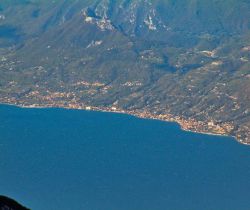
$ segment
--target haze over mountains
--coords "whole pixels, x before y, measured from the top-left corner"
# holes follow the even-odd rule
[[[50,105],[51,104],[63,104],[67,107],[71,104],[81,104],[99,107],[114,107],[120,110],[150,113],[161,117],[170,114],[175,119],[180,118],[194,124],[189,128],[198,131],[232,135],[245,143],[250,143],[250,2],[246,0],[150,0],[101,0],[97,1],[57,0],[51,1],[1,0],[0,8],[0,101],[5,103]]]

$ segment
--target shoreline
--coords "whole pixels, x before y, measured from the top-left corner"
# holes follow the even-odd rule
[[[234,139],[237,143],[245,145],[250,146],[250,144],[246,143],[241,140],[237,139],[237,137],[223,133],[215,133],[207,131],[197,130],[195,129],[185,128],[185,126],[182,122],[181,117],[173,117],[173,116],[169,114],[163,115],[168,117],[163,119],[161,116],[154,115],[148,112],[146,112],[128,111],[117,108],[111,107],[106,107],[84,106],[80,106],[76,107],[57,105],[57,106],[50,104],[52,105],[47,105],[33,104],[29,105],[14,103],[8,103],[0,102],[0,105],[14,106],[19,108],[28,109],[47,109],[54,108],[72,110],[80,110],[87,111],[104,112],[111,113],[124,114],[132,116],[140,119],[157,120],[164,122],[175,123],[179,126],[182,131],[188,132],[207,135],[225,137],[229,137]]]

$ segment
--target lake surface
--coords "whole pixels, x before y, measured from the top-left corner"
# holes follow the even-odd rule
[[[59,109],[24,109],[11,106],[0,105],[0,194],[11,196],[34,210],[179,210],[250,210],[250,146],[241,145],[231,138],[198,134],[182,131],[177,124],[151,120],[139,119],[131,116],[119,114]]]

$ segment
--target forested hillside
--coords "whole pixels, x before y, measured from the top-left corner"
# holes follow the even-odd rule
[[[86,1],[74,0],[57,0],[51,1],[33,0],[1,0],[0,5],[0,99],[1,103],[12,103],[22,105],[57,106],[82,108],[91,107],[98,107],[102,109],[120,110],[138,115],[177,121],[186,129],[201,132],[232,135],[244,143],[250,143],[250,2],[246,0],[139,0],[90,0]]]

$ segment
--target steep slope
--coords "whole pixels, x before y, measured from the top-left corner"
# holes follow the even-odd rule
[[[88,108],[92,106],[108,110],[121,110],[141,116],[178,121],[185,129],[202,132],[208,132],[236,136],[239,141],[250,143],[250,67],[249,63],[250,55],[250,5],[249,1],[195,0],[155,0],[149,1],[131,0],[65,1],[61,0],[49,1],[12,1],[3,0],[0,4],[0,101],[25,105],[35,104],[40,105]]]

